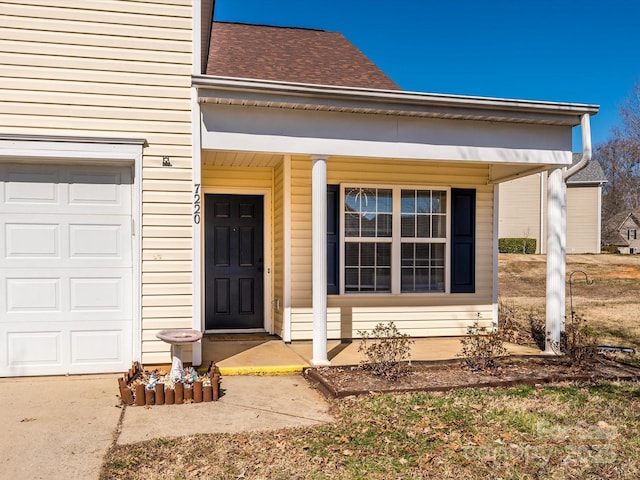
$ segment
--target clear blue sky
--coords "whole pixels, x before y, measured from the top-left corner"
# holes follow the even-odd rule
[[[629,94],[635,82],[640,81],[640,1],[635,0],[234,0],[216,0],[215,20],[322,29],[341,32],[405,90],[425,92],[596,104],[600,105],[600,112],[592,120],[592,138],[595,146],[611,137],[611,129],[619,123],[618,106]],[[581,151],[579,128],[574,130],[573,151]]]

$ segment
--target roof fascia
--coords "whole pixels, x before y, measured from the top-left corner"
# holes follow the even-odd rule
[[[608,180],[603,180],[581,181],[573,181],[567,180],[566,183],[569,186],[601,186],[608,182]]]
[[[266,107],[274,103],[295,105],[316,104],[329,109],[341,108],[346,110],[405,115],[418,115],[449,118],[460,118],[469,119],[480,118],[485,120],[551,124],[575,126],[580,124],[580,117],[585,114],[594,115],[600,110],[597,105],[453,95],[387,90],[368,89],[292,83],[205,75],[192,75],[192,84],[199,89],[199,102],[219,101],[250,100],[258,104],[264,103]]]
[[[192,73],[196,76],[205,72],[210,45],[210,39],[213,20],[213,15],[215,7],[215,0],[193,0],[193,68]]]

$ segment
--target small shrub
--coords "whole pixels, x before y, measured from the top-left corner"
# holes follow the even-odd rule
[[[594,330],[588,324],[586,318],[582,315],[573,313],[570,321],[565,326],[565,332],[561,332],[561,338],[559,343],[551,341],[551,348],[557,353],[566,355],[572,365],[577,366],[584,366],[594,361],[599,356],[598,349],[598,337]]]
[[[460,355],[463,359],[465,365],[475,371],[492,370],[497,367],[496,361],[498,357],[504,356],[508,353],[504,345],[503,338],[497,330],[479,325],[480,313],[478,317],[471,326],[467,327],[467,336],[461,339],[462,351]]]
[[[410,347],[414,342],[408,334],[401,333],[392,321],[387,324],[380,323],[375,326],[371,333],[361,330],[357,332],[362,338],[359,346],[358,351],[364,353],[366,359],[361,362],[361,368],[371,371],[374,375],[381,375],[392,381],[405,374],[408,373],[410,358]]]
[[[531,254],[535,254],[537,244],[536,239],[530,238],[500,238],[498,241],[499,253],[508,253]]]

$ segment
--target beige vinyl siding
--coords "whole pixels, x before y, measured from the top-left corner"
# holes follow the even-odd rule
[[[44,135],[131,138],[143,138],[148,142],[143,152],[142,204],[142,363],[165,363],[170,361],[169,346],[154,337],[159,329],[181,327],[190,328],[192,320],[191,187],[191,105],[190,80],[192,57],[192,16],[191,0],[151,0],[139,1],[101,0],[86,2],[66,0],[0,0],[0,31],[3,41],[0,47],[0,128],[3,133]],[[162,156],[169,156],[173,167],[162,167]]]
[[[284,305],[284,284],[285,280],[284,265],[284,237],[285,233],[284,224],[284,162],[281,162],[274,170],[274,212],[273,216],[274,220],[273,231],[274,240],[273,245],[274,256],[273,271],[273,293],[274,299],[278,299],[280,307],[273,310],[273,329],[275,334],[284,337],[283,317]]]
[[[144,137],[149,145],[145,150],[145,165],[158,166],[163,155],[172,155],[174,168],[190,168],[191,160],[190,77],[191,69],[191,1],[130,1],[108,0],[97,2],[86,2],[33,0],[29,1],[0,1],[0,31],[3,41],[0,51],[0,123],[5,133],[22,133],[109,137]]]
[[[291,290],[292,324],[292,330],[298,321],[293,315],[293,310],[302,307],[311,307],[311,291],[312,287],[311,278],[312,245],[311,222],[311,159],[307,157],[291,157],[291,230],[290,234],[291,240],[291,280]]]
[[[419,307],[405,306],[388,307],[384,306],[327,307],[327,338],[332,339],[339,339],[358,338],[360,330],[372,330],[377,323],[393,321],[399,330],[414,337],[445,336],[459,336],[467,334],[467,327],[473,323],[480,316],[479,325],[488,327],[492,326],[492,305],[452,306],[445,306],[437,305]],[[313,323],[313,315],[312,308],[296,308],[292,310],[292,340],[307,340],[312,337]]]
[[[478,317],[488,324],[493,320],[492,296],[493,276],[493,186],[487,186],[488,166],[465,164],[448,165],[443,163],[423,161],[389,161],[349,158],[330,158],[327,163],[328,184],[426,185],[477,189],[476,255],[476,294],[383,295],[353,294],[328,297],[328,338],[344,338],[357,336],[357,330],[370,328],[380,321],[394,321],[410,334],[416,336],[462,335],[466,333],[466,327]],[[291,192],[292,224],[291,228],[292,246],[292,334],[294,340],[309,339],[312,335],[311,294],[311,160],[307,157],[298,156],[292,158],[292,183]]]
[[[600,188],[596,186],[590,186],[588,187],[575,187],[567,188],[567,253],[599,253],[600,248],[599,227]]]
[[[537,252],[541,251],[542,244],[540,236],[541,232],[541,184],[544,180],[546,173],[528,176],[500,184],[499,191],[499,238],[519,238],[524,237],[536,239]]]
[[[546,205],[546,194],[547,172],[538,174],[507,182],[500,185],[499,238],[514,237],[524,237],[535,238],[537,242],[537,253],[546,251],[547,214]],[[600,197],[601,193],[599,186],[578,186],[574,185],[567,188],[567,225],[566,229],[567,241],[566,253],[600,253],[599,219]],[[542,239],[540,234],[542,229]]]
[[[202,179],[202,185],[203,189],[210,188],[224,189],[224,187],[229,187],[235,189],[239,188],[254,189],[272,189],[273,185],[273,168],[245,168],[223,167],[215,167],[203,166],[201,177]]]

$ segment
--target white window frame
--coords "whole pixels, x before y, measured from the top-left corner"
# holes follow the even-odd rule
[[[450,280],[451,262],[450,258],[451,240],[451,187],[449,186],[403,184],[341,183],[339,192],[340,212],[340,243],[339,247],[340,265],[340,295],[386,296],[391,295],[441,295],[450,293]],[[345,191],[352,188],[392,189],[392,225],[391,248],[391,292],[345,292],[345,211],[344,207]],[[401,190],[411,190],[434,190],[446,192],[446,238],[441,240],[445,245],[445,288],[443,292],[401,292],[401,243],[440,243],[440,239],[417,239],[410,237],[401,238]],[[364,241],[373,243],[382,241],[387,242],[386,237],[382,240],[377,237],[349,237],[360,243]]]

